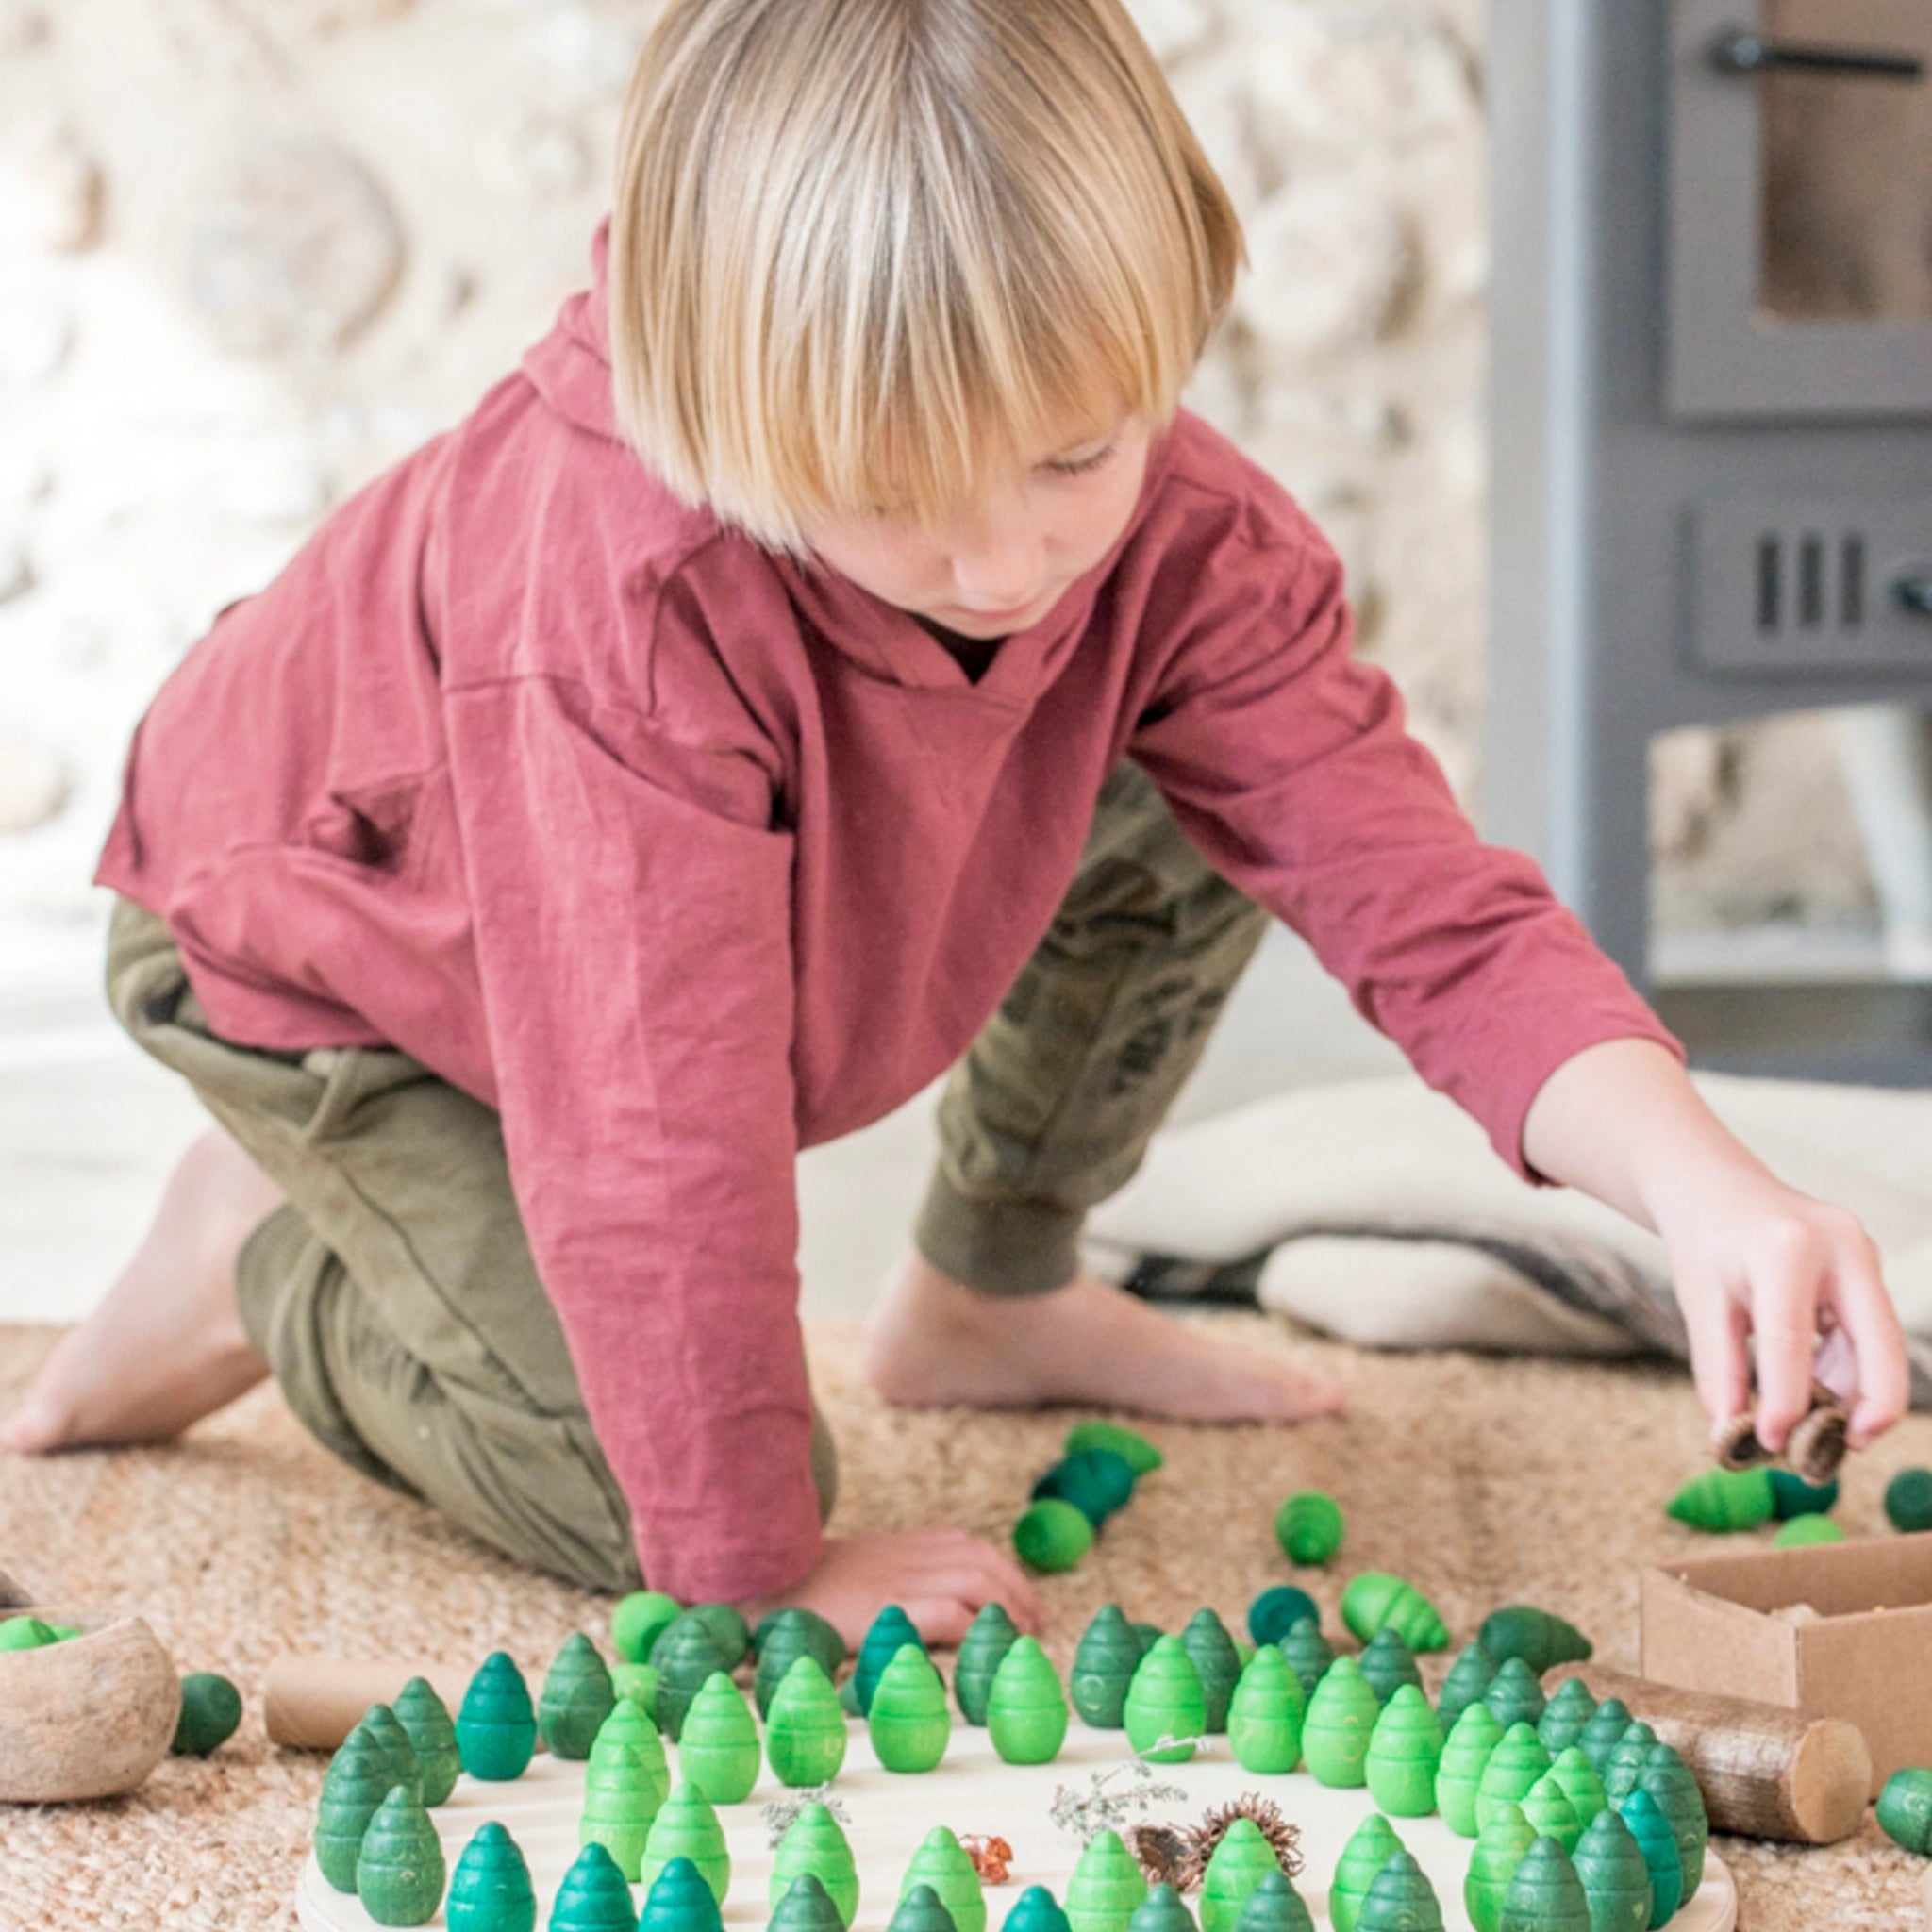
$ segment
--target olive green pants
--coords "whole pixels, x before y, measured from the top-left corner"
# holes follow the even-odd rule
[[[374,1479],[436,1507],[491,1545],[590,1588],[617,1591],[640,1585],[626,1507],[589,1424],[560,1326],[538,1278],[511,1191],[498,1115],[398,1050],[359,1048],[277,1052],[234,1045],[212,1034],[163,921],[124,899],[111,923],[106,981],[115,1015],[145,1051],[179,1073],[287,1198],[246,1241],[236,1272],[242,1320],[298,1418],[325,1447]],[[1208,868],[1139,768],[1124,763],[1107,780],[1075,877],[1046,938],[948,1080],[939,1108],[941,1157],[914,1230],[920,1251],[942,1272],[990,1294],[1045,1292],[1073,1277],[1083,1214],[1129,1179],[1266,926],[1266,915]],[[818,1418],[812,1454],[823,1512],[830,1514],[837,1478],[831,1439]]]

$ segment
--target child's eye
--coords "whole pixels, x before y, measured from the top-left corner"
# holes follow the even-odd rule
[[[1115,445],[1111,443],[1089,457],[1069,460],[1049,462],[1044,467],[1057,475],[1075,475],[1095,470],[1107,461],[1114,453]]]

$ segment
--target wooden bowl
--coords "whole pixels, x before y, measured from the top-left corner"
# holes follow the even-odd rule
[[[169,1752],[182,1705],[179,1676],[171,1657],[141,1617],[4,1602],[20,1592],[0,1588],[0,1616],[25,1614],[80,1630],[77,1637],[31,1650],[0,1653],[0,1802],[58,1802],[98,1798],[134,1790]]]

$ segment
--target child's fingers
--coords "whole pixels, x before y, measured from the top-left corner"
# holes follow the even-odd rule
[[[1679,1283],[1679,1301],[1684,1312],[1690,1347],[1692,1374],[1699,1397],[1709,1418],[1713,1439],[1724,1424],[1748,1407],[1749,1373],[1745,1341],[1749,1324],[1745,1311],[1718,1284],[1695,1293],[1689,1283]]]
[[[937,1596],[933,1597],[909,1597],[900,1607],[929,1646],[955,1647],[961,1643],[976,1613],[976,1608],[955,1597]]]
[[[1840,1332],[1848,1338],[1855,1357],[1857,1398],[1849,1420],[1848,1440],[1851,1446],[1861,1451],[1878,1435],[1900,1420],[1910,1403],[1910,1374],[1902,1332],[1893,1304],[1884,1283],[1875,1246],[1861,1235],[1840,1249],[1830,1295]]]

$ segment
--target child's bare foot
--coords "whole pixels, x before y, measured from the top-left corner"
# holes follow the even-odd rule
[[[242,1394],[269,1374],[268,1364],[249,1346],[235,1299],[235,1265],[246,1236],[281,1202],[281,1194],[227,1134],[216,1127],[191,1143],[170,1176],[153,1223],[129,1263],[92,1315],[62,1338],[42,1368],[23,1405],[0,1427],[0,1447],[27,1455],[75,1447],[168,1439]]]
[[[869,1324],[866,1369],[878,1394],[894,1406],[1021,1407],[1055,1404],[1089,1404],[1199,1422],[1294,1421],[1340,1411],[1344,1398],[1339,1387],[1301,1373],[1273,1354],[1247,1351],[1168,1317],[1115,1287],[1085,1273],[1062,1289],[1041,1295],[995,1297],[974,1291],[941,1273],[914,1250],[891,1273]]]

